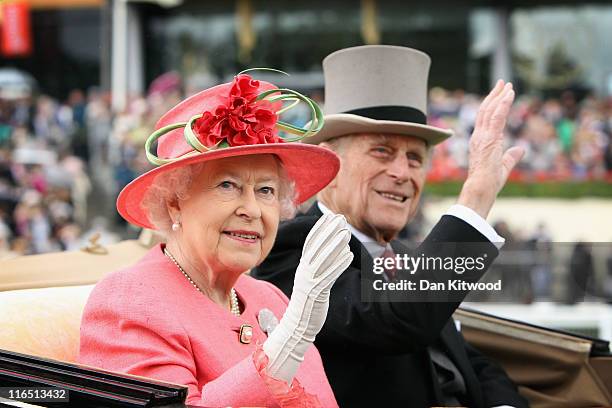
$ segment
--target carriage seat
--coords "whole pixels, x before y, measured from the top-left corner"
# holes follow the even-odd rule
[[[0,292],[0,349],[6,350],[69,362],[76,362],[78,356],[81,318],[83,310],[89,295],[94,285],[56,287],[16,290]]]

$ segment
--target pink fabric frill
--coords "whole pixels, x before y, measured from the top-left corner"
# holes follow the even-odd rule
[[[262,345],[258,343],[257,348],[253,354],[253,361],[257,371],[275,400],[276,400],[281,408],[292,408],[296,407],[303,408],[320,408],[322,406],[317,397],[314,395],[307,393],[295,377],[290,386],[284,381],[269,376],[266,372],[267,365],[269,360],[263,349]]]

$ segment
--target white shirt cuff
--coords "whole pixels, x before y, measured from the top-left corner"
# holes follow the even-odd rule
[[[499,249],[501,249],[505,242],[505,239],[497,234],[493,227],[487,223],[487,221],[471,209],[463,205],[455,204],[446,212],[446,215],[450,215],[460,219],[469,224],[483,235]]]

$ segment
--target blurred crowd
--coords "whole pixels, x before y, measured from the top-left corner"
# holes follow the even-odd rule
[[[121,238],[113,232],[114,214],[109,212],[120,181],[126,177],[121,174],[125,157],[142,150],[142,142],[138,149],[122,145],[115,130],[119,122],[119,116],[111,115],[109,95],[92,88],[86,96],[81,90],[74,90],[63,103],[44,95],[9,100],[0,98],[0,260],[16,256],[82,248],[86,245],[85,238],[99,232],[101,243],[113,243]],[[135,159],[129,157],[130,178],[140,170]]]
[[[612,98],[605,99],[588,96],[579,102],[572,91],[565,91],[557,98],[543,99],[539,97],[526,95],[519,96],[512,107],[506,131],[507,145],[522,145],[526,151],[525,157],[511,176],[511,180],[529,182],[563,180],[606,180],[612,182]],[[482,97],[458,91],[452,92],[441,89],[432,89],[430,95],[429,120],[439,126],[454,129],[456,135],[435,150],[429,177],[430,181],[455,179],[460,180],[464,178],[467,165],[469,141]]]
[[[502,281],[502,290],[498,292],[475,292],[468,295],[468,300],[477,301],[513,302],[527,304],[537,301],[553,301],[566,304],[575,304],[584,300],[612,302],[612,242],[554,242],[546,225],[541,222],[531,234],[511,229],[505,221],[500,221],[494,224],[495,230],[506,239],[503,250],[482,280],[488,282]]]
[[[110,95],[93,88],[86,92],[74,90],[61,102],[44,95],[14,99],[0,99],[0,259],[19,255],[80,248],[86,244],[83,239],[98,231],[103,242],[109,243],[130,234],[130,230],[119,218],[114,208],[114,201],[121,188],[150,167],[145,157],[143,145],[158,118],[183,98],[180,76],[170,73],[153,82],[146,96],[131,97],[124,112],[114,113],[110,107]],[[520,96],[513,106],[507,130],[508,144],[520,144],[526,148],[527,153],[513,179],[529,181],[552,180],[606,180],[612,182],[612,101],[590,97],[577,101],[571,92],[565,92],[561,97],[543,100],[533,96]],[[430,121],[437,126],[453,128],[457,134],[434,150],[429,181],[461,179],[465,176],[469,138],[482,97],[465,93],[433,89],[430,96]],[[291,123],[302,124],[308,120],[306,111],[296,109],[291,114]],[[320,102],[320,90],[313,93]]]

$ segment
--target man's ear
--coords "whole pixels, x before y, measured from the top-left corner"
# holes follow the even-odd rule
[[[336,151],[331,147],[331,145],[325,142],[323,142],[319,144],[319,145],[334,152],[339,158],[341,163],[340,164],[340,168],[339,173],[342,169],[342,156]],[[336,188],[338,184],[338,175],[332,179],[332,181],[322,190],[328,190],[328,191]]]
[[[331,146],[331,145],[326,142],[322,142],[317,145],[319,146],[333,151],[332,147]]]

